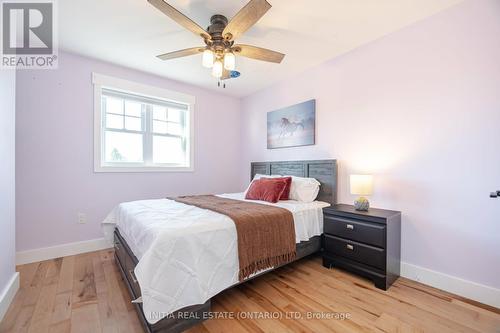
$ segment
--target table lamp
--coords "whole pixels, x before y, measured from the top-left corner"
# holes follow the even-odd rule
[[[354,202],[355,209],[359,211],[368,211],[369,207],[369,202],[367,198],[363,197],[365,195],[371,195],[373,190],[373,175],[350,175],[350,190],[351,194],[360,195]]]

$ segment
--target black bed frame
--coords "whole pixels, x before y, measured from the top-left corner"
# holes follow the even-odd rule
[[[316,161],[291,161],[269,162],[257,162],[251,163],[251,180],[255,174],[274,175],[289,175],[316,178],[321,184],[317,200],[324,201],[332,204],[336,204],[337,182],[337,165],[336,160],[318,160]],[[142,303],[133,303],[145,332],[152,333],[176,333],[181,332],[205,320],[210,310],[210,299],[203,304],[186,307],[175,312],[152,325],[148,323],[142,310]],[[114,236],[115,259],[132,299],[138,299],[141,295],[140,288],[134,273],[138,260],[133,253],[130,248],[116,228]],[[297,255],[295,261],[317,252],[321,250],[321,236],[315,236],[308,241],[297,244]],[[268,272],[267,271],[250,278],[242,283]]]

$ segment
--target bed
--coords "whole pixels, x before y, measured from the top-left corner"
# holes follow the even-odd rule
[[[267,269],[257,273],[242,281],[234,276],[235,266],[239,262],[234,250],[236,237],[230,218],[224,215],[190,206],[186,206],[167,199],[137,201],[120,205],[111,215],[111,223],[117,223],[113,233],[116,262],[130,293],[142,324],[146,332],[180,332],[207,319],[210,312],[210,298],[226,289],[247,281],[279,267]],[[292,201],[280,201],[276,205],[292,212],[294,221],[296,241],[296,257],[294,261],[321,250],[322,220],[322,208],[336,203],[337,175],[337,160],[308,161],[258,162],[251,163],[251,180],[256,174],[271,175],[287,175],[314,178],[320,182],[320,189],[316,202],[304,203]],[[244,193],[221,194],[221,197],[244,201]],[[210,240],[201,237],[205,232],[210,234]],[[215,268],[197,270],[204,265]],[[156,274],[146,274],[152,270],[156,270]],[[160,229],[162,238],[158,236]],[[169,224],[163,223],[167,219]],[[219,248],[217,244],[224,245]]]

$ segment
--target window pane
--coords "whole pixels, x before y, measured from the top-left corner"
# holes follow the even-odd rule
[[[183,133],[183,129],[181,125],[177,123],[170,123],[169,121],[168,126],[168,133],[174,135],[182,135]]]
[[[125,117],[125,128],[128,130],[141,131],[142,129],[142,122],[141,118],[131,117]]]
[[[158,121],[154,120],[153,123],[153,132],[155,133],[162,134],[166,134],[167,132],[167,123],[163,121]]]
[[[167,110],[165,107],[157,106],[153,106],[153,119],[162,120],[166,121],[167,119]]]
[[[123,129],[123,116],[110,114],[106,114],[106,127],[108,128],[119,129]]]
[[[167,137],[159,136],[153,136],[153,163],[167,163],[184,164],[186,159],[185,156],[185,152],[183,148],[182,141],[180,138]]]
[[[142,134],[116,132],[106,131],[105,136],[105,162],[143,162],[143,139]]]
[[[111,97],[106,97],[106,112],[111,113],[119,114],[123,114],[123,100]]]
[[[182,111],[175,109],[169,109],[168,112],[168,120],[172,122],[175,122],[180,123],[181,121],[181,113]]]
[[[127,101],[125,103],[125,114],[129,116],[141,117],[141,104],[137,102]]]

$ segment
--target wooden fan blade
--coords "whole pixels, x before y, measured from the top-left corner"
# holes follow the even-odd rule
[[[246,31],[258,21],[272,6],[265,0],[250,0],[231,20],[228,24],[223,31],[223,35],[225,39],[229,40],[233,40],[237,38]]]
[[[183,57],[197,54],[203,52],[205,48],[203,47],[193,47],[195,48],[190,48],[172,52],[167,53],[160,55],[156,56],[160,59],[163,60],[168,60]]]
[[[263,48],[258,47],[250,45],[237,44],[232,49],[235,54],[254,59],[259,60],[276,63],[281,63],[281,62],[285,56],[285,54]]]
[[[162,0],[148,0],[148,2],[169,17],[185,28],[199,36],[205,39],[210,40],[211,36],[201,27],[196,23],[164,1]]]

